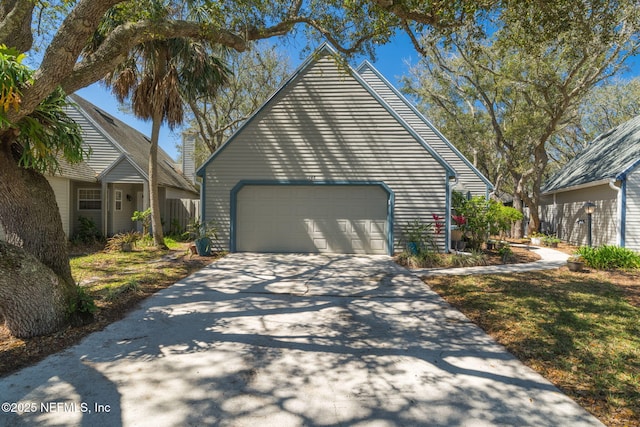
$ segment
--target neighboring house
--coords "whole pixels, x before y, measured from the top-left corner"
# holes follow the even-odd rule
[[[70,165],[62,160],[60,173],[47,177],[55,193],[62,219],[64,230],[68,237],[74,236],[79,230],[79,218],[84,217],[93,220],[101,233],[107,235],[138,229],[140,225],[131,220],[133,212],[145,210],[148,206],[148,165],[150,141],[146,136],[100,109],[77,95],[70,95],[71,100],[75,105],[67,110],[68,115],[81,127],[83,142],[91,151],[89,158],[78,164]],[[196,213],[199,195],[195,186],[180,173],[167,153],[160,149],[158,154],[160,207],[165,230],[169,230],[177,218],[184,228],[188,215]]]
[[[487,196],[493,187],[418,111],[367,62],[356,70],[345,67],[332,48],[325,44],[309,57],[284,85],[233,135],[198,169],[197,174],[203,178],[201,197],[202,219],[218,225],[222,245],[233,251],[282,252],[322,252],[391,254],[402,245],[402,230],[408,222],[418,219],[432,223],[434,214],[443,218],[445,232],[435,238],[441,251],[449,248],[451,192],[454,188],[469,194]]]
[[[596,205],[592,218],[592,243],[597,246],[605,244],[626,247],[640,252],[640,115],[599,136],[546,183],[542,191],[544,196],[541,205],[541,218],[557,231],[558,237],[576,245],[583,245],[587,243],[587,216],[584,209],[584,204],[590,201]]]

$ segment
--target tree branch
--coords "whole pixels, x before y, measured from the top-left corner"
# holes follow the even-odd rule
[[[120,26],[110,33],[106,40],[102,43],[99,49],[86,57],[74,67],[73,71],[60,82],[63,88],[67,93],[71,93],[100,79],[105,75],[107,70],[112,70],[125,59],[129,51],[136,45],[156,39],[171,38],[194,38],[205,39],[211,42],[232,48],[238,51],[244,51],[247,46],[243,38],[227,30],[212,28],[210,24],[206,24],[187,21],[174,21],[154,22],[145,20],[133,23],[127,23]]]
[[[19,50],[24,53],[32,47],[33,39],[31,30],[32,14],[35,7],[35,1],[13,0],[4,0],[0,6],[0,43]]]

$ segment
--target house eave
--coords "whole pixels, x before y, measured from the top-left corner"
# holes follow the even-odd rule
[[[602,185],[606,185],[614,178],[606,178],[602,179],[585,183],[561,188],[542,192],[541,195],[550,195],[565,192],[583,189]]]

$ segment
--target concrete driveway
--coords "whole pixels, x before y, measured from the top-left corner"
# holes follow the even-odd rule
[[[522,365],[494,341],[426,287],[416,276],[395,265],[389,257],[246,254],[232,254],[145,301],[140,309],[70,349],[11,376],[0,379],[0,396],[3,402],[0,425],[165,426],[208,425],[231,426],[479,426],[484,425],[581,426],[602,425],[536,373]]]

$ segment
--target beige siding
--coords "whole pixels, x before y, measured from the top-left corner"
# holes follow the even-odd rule
[[[617,245],[617,228],[618,224],[617,205],[617,193],[606,184],[577,190],[555,193],[555,203],[552,195],[543,198],[541,208],[541,219],[552,224],[552,228],[557,230],[558,237],[570,243],[577,245],[587,245],[587,216],[584,211],[583,203],[590,201],[596,204],[596,209],[592,217],[592,239],[594,246],[599,246],[604,244]]]
[[[70,181],[64,178],[50,177],[46,177],[53,190],[59,210],[65,235],[69,238],[70,236],[70,220],[71,216],[70,212],[71,208],[70,185]]]
[[[231,140],[206,167],[204,201],[207,221],[213,220],[220,226],[223,244],[229,242],[230,206],[230,191],[240,180],[379,181],[385,182],[395,194],[394,231],[396,247],[401,235],[401,226],[416,218],[431,219],[431,214],[445,215],[446,171],[369,92],[352,77],[337,69],[333,60],[325,57],[309,67],[290,84]]]
[[[139,171],[129,161],[125,159],[121,159],[102,179],[106,182],[133,183],[142,183],[146,178],[142,177]]]
[[[626,196],[627,209],[626,214],[625,246],[633,250],[640,252],[640,168],[637,168],[632,174],[628,175],[627,181]]]
[[[184,190],[176,188],[168,187],[166,189],[166,199],[197,199],[200,197],[197,193]]]
[[[86,162],[97,174],[101,173],[115,161],[116,161],[121,154],[113,145],[96,127],[93,122],[89,120],[75,108],[69,108],[66,113],[82,128],[82,136],[84,143],[91,147],[91,153]]]
[[[487,184],[479,177],[478,172],[473,170],[471,166],[457,150],[433,130],[434,129],[408,105],[406,101],[397,95],[387,83],[382,80],[368,65],[360,68],[360,76],[374,89],[376,93],[390,105],[424,140],[431,147],[448,163],[453,167],[457,174],[459,182],[455,189],[465,193],[469,191],[474,195],[487,196]]]

